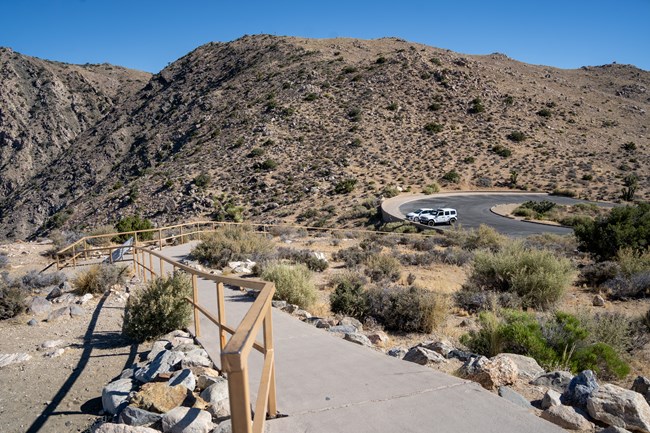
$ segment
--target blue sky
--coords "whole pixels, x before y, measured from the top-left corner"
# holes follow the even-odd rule
[[[469,54],[500,52],[520,61],[566,68],[626,62],[650,71],[650,0],[566,0],[562,1],[498,0],[361,1],[317,0],[292,1],[150,0],[0,0],[0,46],[8,46],[23,54],[72,63],[110,63],[155,72],[200,45],[212,41],[229,41],[246,34],[262,33],[320,38],[351,37],[368,39],[390,36]]]

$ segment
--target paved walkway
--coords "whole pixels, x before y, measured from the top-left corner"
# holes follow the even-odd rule
[[[277,309],[273,315],[275,344],[278,409],[288,417],[271,420],[267,423],[269,432],[352,433],[438,432],[527,433],[560,433],[564,431],[482,388],[477,384],[444,374],[416,364],[396,359],[376,351],[345,341],[325,331],[304,323]],[[226,317],[229,325],[236,327],[252,301],[239,291],[226,288]],[[219,363],[218,332],[216,327],[206,320],[202,320],[200,341],[215,361]],[[216,291],[213,282],[199,280],[199,297],[201,304],[216,311]],[[252,401],[254,401],[262,365],[262,356],[253,350],[249,361]],[[176,260],[183,258],[190,250],[191,243],[163,249],[163,253]]]

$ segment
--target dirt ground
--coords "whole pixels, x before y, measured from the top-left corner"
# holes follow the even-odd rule
[[[137,359],[143,348],[125,340],[121,334],[125,298],[118,293],[112,292],[104,297],[96,297],[82,306],[84,312],[83,316],[50,323],[44,321],[45,317],[34,317],[39,323],[35,326],[30,326],[26,323],[34,316],[23,314],[11,320],[0,321],[0,354],[27,353],[32,357],[27,362],[0,367],[0,433],[69,432],[82,432],[101,417],[101,392],[103,387],[120,373],[127,366]],[[39,254],[50,246],[25,243],[0,246],[0,251],[9,255],[10,273],[21,274],[30,269],[42,269],[49,261]],[[63,355],[51,358],[45,354],[55,349],[39,350],[42,343],[52,340],[62,340]],[[64,305],[55,303],[55,308]]]

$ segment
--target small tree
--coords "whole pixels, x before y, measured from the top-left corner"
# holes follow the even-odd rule
[[[624,179],[624,187],[622,190],[622,194],[621,198],[626,201],[633,201],[636,191],[638,187],[638,177],[634,174],[628,174]]]
[[[122,233],[143,230],[153,229],[153,225],[150,220],[144,219],[137,215],[126,217],[118,221],[115,226],[116,231]],[[138,240],[153,240],[153,232],[138,233]],[[118,243],[125,242],[130,236],[128,233],[114,237],[113,241]]]

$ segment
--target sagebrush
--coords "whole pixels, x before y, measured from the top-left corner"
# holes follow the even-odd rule
[[[271,253],[274,246],[273,242],[263,234],[254,232],[250,227],[238,225],[229,225],[220,228],[216,231],[206,236],[191,252],[191,257],[196,260],[209,266],[222,268],[227,266],[229,261],[240,261],[248,259],[255,260]]]
[[[129,273],[129,267],[110,264],[102,264],[100,265],[93,265],[86,270],[82,271],[74,278],[73,283],[77,294],[82,295],[89,293],[94,294],[101,294],[108,290],[112,285],[124,283]]]
[[[303,264],[292,265],[274,262],[272,262],[265,267],[260,276],[262,280],[273,282],[276,288],[274,299],[283,300],[291,304],[295,304],[303,308],[307,308],[313,304],[318,296],[314,285],[312,281],[312,272]]]

